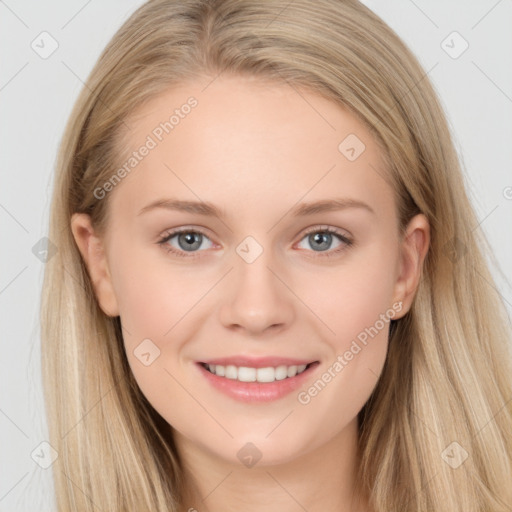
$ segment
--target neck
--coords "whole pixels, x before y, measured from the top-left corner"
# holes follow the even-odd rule
[[[264,510],[268,512],[290,512],[302,509],[311,512],[330,510],[336,510],[340,512],[361,512],[369,510],[366,501],[357,494],[355,484],[355,476],[358,464],[357,438],[357,419],[327,443],[292,460],[276,465],[264,465],[262,460],[250,469],[221,457],[202,447],[198,446],[177,432],[173,432],[179,455],[185,469],[185,481],[187,482],[182,505],[183,512],[220,512],[237,511],[254,512]]]

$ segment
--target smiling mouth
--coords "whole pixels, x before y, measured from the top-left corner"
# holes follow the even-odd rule
[[[257,368],[244,366],[226,365],[200,363],[202,367],[216,376],[231,380],[247,383],[253,382],[262,383],[269,383],[289,379],[301,374],[309,369],[310,367],[319,363],[316,361],[308,364],[296,365],[281,365],[274,367],[270,366]]]

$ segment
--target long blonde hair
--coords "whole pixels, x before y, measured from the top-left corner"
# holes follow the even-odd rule
[[[431,225],[431,243],[411,312],[392,324],[386,365],[372,396],[359,415],[361,463],[358,482],[376,511],[438,512],[509,511],[512,504],[512,402],[510,338],[506,310],[493,288],[485,259],[488,249],[465,191],[460,166],[442,108],[424,70],[396,34],[378,16],[356,0],[296,0],[285,5],[278,0],[151,0],[138,9],[115,35],[101,55],[77,101],[64,134],[57,164],[48,237],[59,249],[46,266],[41,310],[43,373],[50,442],[59,455],[53,467],[58,511],[131,510],[178,511],[184,485],[182,469],[168,426],[140,392],[126,360],[119,317],[107,317],[99,308],[86,268],[71,233],[70,218],[74,212],[89,213],[98,232],[106,227],[109,199],[97,200],[93,191],[108,180],[120,164],[119,150],[128,115],[149,99],[184,80],[221,74],[251,75],[308,89],[347,107],[366,124],[382,148],[396,195],[401,229],[418,211],[426,215]]]

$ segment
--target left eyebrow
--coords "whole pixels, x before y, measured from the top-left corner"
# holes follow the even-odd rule
[[[160,199],[149,204],[141,209],[137,215],[159,208],[188,212],[189,213],[208,216],[213,216],[221,219],[226,217],[225,212],[211,203],[202,201],[187,201],[172,199]],[[359,200],[348,198],[342,198],[338,199],[330,199],[307,203],[302,203],[291,210],[292,216],[305,216],[320,213],[347,209],[352,208],[358,208],[366,210],[372,214],[376,215],[374,210],[367,204]]]
[[[342,198],[338,199],[332,199],[324,200],[308,203],[302,203],[290,211],[293,216],[303,216],[332,211],[342,210],[350,208],[358,208],[366,210],[370,213],[376,215],[375,212],[368,204],[358,200],[349,198]]]

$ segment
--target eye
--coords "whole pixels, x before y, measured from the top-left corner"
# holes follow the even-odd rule
[[[304,240],[313,248],[313,252],[322,253],[326,254],[317,254],[322,257],[325,256],[327,257],[336,255],[353,244],[352,240],[338,229],[325,226],[317,226],[308,231],[301,241]],[[336,240],[337,238],[338,244],[334,250],[329,250]]]
[[[187,253],[194,253],[198,251],[198,249],[205,248],[203,242],[209,239],[206,234],[194,229],[188,229],[184,229],[176,230],[165,233],[161,239],[157,243],[169,252],[181,257],[187,257]],[[177,247],[170,242],[175,238],[176,238]]]

